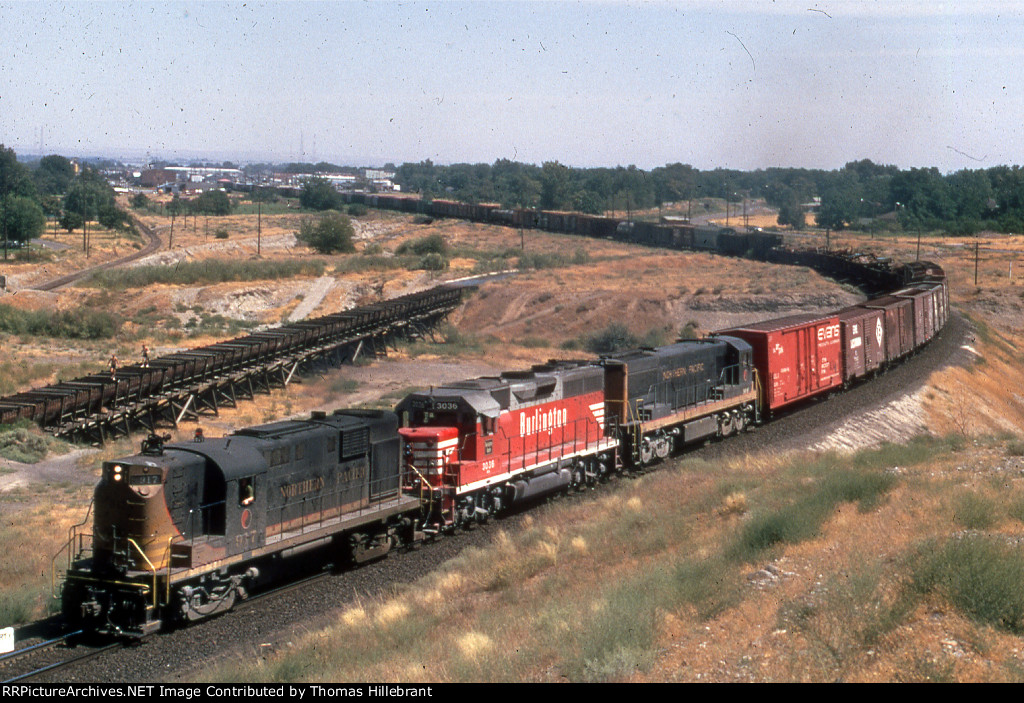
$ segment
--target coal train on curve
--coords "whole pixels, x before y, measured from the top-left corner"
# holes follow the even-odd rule
[[[796,403],[821,396],[879,372],[921,347],[941,331],[949,316],[948,288],[941,267],[923,262],[895,268],[827,254],[833,269],[861,270],[861,280],[899,283],[885,295],[827,315],[800,315],[721,331],[706,338],[635,350],[586,361],[554,361],[523,371],[463,381],[410,394],[390,411],[342,410],[240,430],[223,438],[168,444],[151,435],[139,454],[104,463],[94,498],[94,516],[72,530],[66,548],[67,566],[61,593],[64,617],[76,626],[108,634],[139,637],[169,624],[200,619],[227,610],[264,581],[290,571],[295,557],[315,548],[327,552],[332,563],[377,559],[396,547],[483,521],[518,503],[547,494],[590,486],[616,473],[636,472],[690,443],[736,434]],[[814,252],[778,256],[821,258]]]

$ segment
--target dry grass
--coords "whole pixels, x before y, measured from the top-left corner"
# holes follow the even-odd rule
[[[46,489],[46,503],[38,503],[33,492],[26,489],[15,489],[1,494],[4,505],[2,523],[0,527],[0,627],[27,622],[60,609],[59,602],[51,598],[51,558],[65,545],[70,527],[82,521],[93,489],[69,482],[63,484],[51,483]],[[66,551],[56,562],[58,568],[67,565]]]
[[[886,447],[850,457],[752,455],[719,467],[688,460],[579,505],[554,506],[532,513],[519,533],[500,532],[489,549],[471,549],[396,597],[344,611],[335,626],[257,664],[235,664],[206,674],[215,679],[286,681],[305,664],[301,678],[329,680],[448,681],[763,681],[1018,680],[1020,636],[921,580],[920,575],[941,557],[949,536],[958,534],[956,498],[971,487],[986,489],[1001,518],[990,527],[997,540],[1003,529],[1021,526],[1008,513],[1024,490],[1019,471],[1008,473],[1005,440],[985,440],[975,444],[923,440],[906,447]],[[857,473],[893,477],[896,482],[872,499],[836,502],[816,528],[791,541],[766,548],[752,561],[730,559],[725,548],[752,521],[721,509],[723,497],[737,496],[740,484],[752,516],[806,501],[828,489],[836,476]],[[989,457],[1005,463],[981,474],[958,471],[967,460],[984,463]],[[996,475],[1013,490],[997,493],[985,488]],[[429,640],[439,646],[426,649],[410,643]]]

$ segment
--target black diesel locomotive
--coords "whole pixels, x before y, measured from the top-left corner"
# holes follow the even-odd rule
[[[344,410],[330,414],[316,413],[306,421],[284,421],[246,429],[221,438],[165,445],[154,435],[144,442],[141,454],[105,463],[94,497],[95,514],[90,533],[86,522],[74,529],[67,547],[69,562],[62,593],[63,611],[70,622],[98,632],[139,636],[157,630],[166,622],[194,620],[224,611],[266,577],[281,573],[281,561],[315,547],[329,548],[339,559],[366,561],[414,538],[414,522],[420,511],[420,498],[402,493],[398,420],[392,412]]]

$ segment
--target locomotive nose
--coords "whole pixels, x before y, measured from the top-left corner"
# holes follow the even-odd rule
[[[458,445],[458,432],[456,428],[448,427],[422,427],[418,428],[402,428],[398,431],[404,440],[406,463],[424,476],[438,476],[444,474],[444,469],[456,452]]]
[[[97,557],[114,567],[141,570],[158,569],[166,565],[168,540],[173,530],[168,518],[163,489],[164,478],[160,467],[111,462],[104,465],[102,478],[96,489],[96,508],[94,544]]]

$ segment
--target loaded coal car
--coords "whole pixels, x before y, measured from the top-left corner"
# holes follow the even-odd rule
[[[516,503],[559,490],[588,485],[615,468],[615,440],[605,433],[604,369],[587,362],[554,361],[525,371],[467,380],[411,394],[395,407],[401,418],[407,465],[407,492],[420,495],[425,508],[424,532],[446,531],[473,521],[480,521]]]
[[[418,498],[403,495],[397,417],[391,412],[345,410],[245,429],[221,438],[165,445],[157,436],[145,440],[140,454],[104,463],[95,495],[91,533],[85,523],[72,531],[67,547],[68,565],[62,592],[63,614],[73,625],[106,634],[141,636],[160,629],[163,624],[195,620],[228,610],[255,586],[285,572],[290,558],[315,548],[326,549],[332,562],[363,561],[381,556],[393,546],[411,539],[420,508]]]
[[[625,464],[645,465],[656,459],[663,459],[686,443],[733,434],[744,429],[758,420],[756,381],[752,347],[737,337],[715,336],[706,339],[685,341],[659,348],[644,348],[602,358],[601,363],[605,370],[606,415],[608,422],[621,441],[620,454]]]

